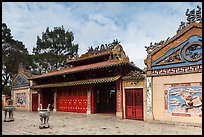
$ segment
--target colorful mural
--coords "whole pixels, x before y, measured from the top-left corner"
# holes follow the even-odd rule
[[[16,93],[16,106],[19,107],[25,107],[26,105],[26,93]]]
[[[191,83],[175,84],[171,84],[165,85],[165,91],[164,97],[165,105],[165,109],[168,114],[172,114],[172,116],[179,116],[198,117],[202,117],[202,83],[200,82],[198,83]]]

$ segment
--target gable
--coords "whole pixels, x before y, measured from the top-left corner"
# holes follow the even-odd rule
[[[180,44],[179,44],[175,47],[173,47],[168,50],[159,58],[155,60],[152,60],[151,64],[153,69],[167,68],[172,67],[185,66],[202,64],[202,37],[194,35],[190,37],[187,40]]]
[[[167,68],[189,66],[194,65],[198,65],[202,64],[202,24],[192,23],[187,27],[169,40],[165,42],[160,46],[147,55],[147,59],[145,61],[145,65],[146,63],[148,69],[163,69]]]
[[[13,87],[15,88],[29,86],[29,82],[27,78],[25,76],[20,73],[20,74],[17,75],[13,82]]]

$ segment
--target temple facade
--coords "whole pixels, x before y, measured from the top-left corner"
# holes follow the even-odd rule
[[[11,99],[13,100],[13,104],[16,110],[25,110],[30,111],[31,109],[31,96],[30,87],[30,83],[28,79],[28,78],[32,77],[31,73],[30,73],[20,64],[18,69],[18,73],[14,76],[11,83],[12,88],[12,92],[11,90],[12,95]]]
[[[194,123],[202,123],[202,27],[201,12],[199,5],[198,10],[194,10],[189,12],[189,10],[186,11],[187,19],[188,22],[181,22],[181,25],[180,25],[176,35],[171,38],[169,38],[165,41],[163,41],[154,44],[150,43],[150,46],[145,48],[148,54],[147,57],[144,61],[147,67],[147,74],[146,78],[147,84],[147,119],[151,120],[168,121],[172,121]]]
[[[99,46],[94,49],[92,47],[88,49],[88,51],[80,56],[68,61],[65,68],[60,70],[36,76],[29,78],[31,86],[32,93],[32,97],[35,98],[35,103],[33,100],[32,104],[38,106],[42,104],[43,108],[47,108],[48,104],[51,104],[53,111],[71,112],[91,114],[96,113],[110,113],[114,114],[118,117],[123,118],[145,120],[145,106],[144,101],[146,100],[145,85],[145,76],[144,71],[137,67],[132,63],[131,63],[123,50],[122,46],[118,42],[114,41],[113,43]]]

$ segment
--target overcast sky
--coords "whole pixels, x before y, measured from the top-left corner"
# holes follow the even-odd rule
[[[31,55],[33,47],[36,47],[37,35],[41,37],[42,32],[46,31],[46,27],[50,27],[50,31],[55,27],[60,27],[63,25],[65,29],[74,32],[74,43],[79,43],[79,55],[80,55],[86,52],[89,46],[95,47],[99,45],[112,42],[114,39],[118,39],[123,47],[125,52],[129,57],[130,61],[134,61],[135,65],[142,69],[145,67],[144,60],[146,58],[147,54],[144,46],[149,46],[150,42],[158,42],[162,40],[165,40],[169,37],[173,37],[176,33],[181,21],[186,21],[185,13],[188,8],[191,10],[196,9],[197,5],[203,6],[201,2],[111,2],[58,2],[2,2],[2,22],[6,23],[7,27],[11,29],[11,32],[15,39],[23,42]]]

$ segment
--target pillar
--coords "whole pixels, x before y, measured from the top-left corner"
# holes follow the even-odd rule
[[[30,106],[31,102],[31,92],[30,88],[28,88],[28,92],[27,97],[28,98],[27,109],[29,111],[31,110],[31,106],[30,108],[31,104]]]
[[[90,114],[92,113],[92,85],[90,85],[92,84],[88,85],[87,92],[87,112],[85,113]]]
[[[41,91],[38,91],[38,109],[40,107],[41,101]]]
[[[91,91],[89,90],[87,90],[87,112],[85,113],[90,114],[91,114]]]
[[[53,112],[56,112],[57,110],[57,91],[55,89],[54,94],[54,107]]]
[[[119,79],[116,83],[116,116],[120,118],[123,118],[123,113],[122,109],[123,105],[123,99],[121,98],[123,98],[122,94],[123,96],[122,91],[122,81],[120,80]]]
[[[147,100],[146,105],[146,110],[147,114],[146,112],[147,116],[146,115],[147,119],[153,119],[152,106],[152,77],[151,76],[147,76],[146,81],[146,92],[147,90],[146,94],[147,98],[145,99]]]

